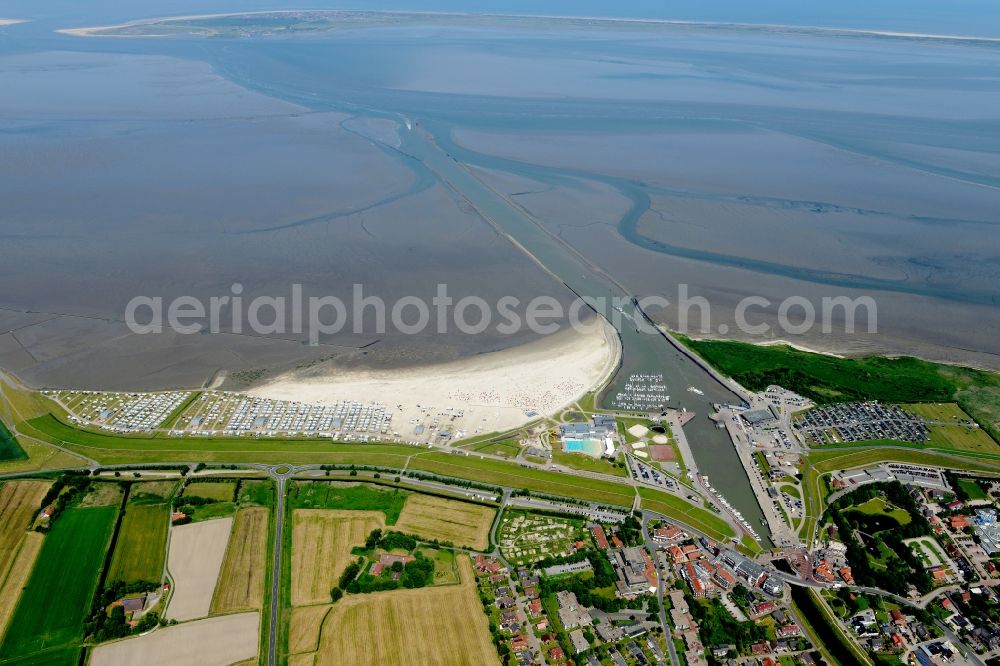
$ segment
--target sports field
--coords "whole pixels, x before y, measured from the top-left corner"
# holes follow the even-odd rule
[[[467,547],[482,551],[488,547],[489,533],[496,511],[490,507],[422,494],[410,494],[395,527],[399,531],[425,538],[450,542],[461,547]]]
[[[416,663],[425,666],[498,666],[499,662],[476,589],[470,561],[462,556],[459,563],[462,583],[457,585],[350,596],[335,604],[323,623],[314,663],[318,666],[409,666]]]
[[[76,508],[65,511],[45,538],[38,559],[0,647],[0,659],[26,656],[44,649],[78,645],[83,637],[83,622],[89,610],[97,584],[99,574],[117,516],[117,507]]]
[[[315,509],[297,509],[292,512],[292,551],[291,560],[292,582],[291,599],[293,605],[302,605],[324,603],[330,601],[330,591],[337,583],[340,575],[352,559],[351,548],[363,545],[367,536],[373,529],[385,527],[384,513],[376,511],[346,511]]]
[[[170,507],[168,503],[148,504],[144,503],[136,504],[130,502],[127,506],[120,528],[108,576],[108,582],[121,581],[127,583],[143,581],[157,583],[162,579],[170,517]]]
[[[267,553],[269,510],[262,507],[242,508],[237,512],[228,545],[223,566],[212,602],[211,613],[218,614],[246,610],[258,610],[262,607]]]
[[[233,501],[236,485],[236,481],[215,481],[211,482],[199,481],[192,481],[186,485],[183,492],[183,496],[188,497],[197,497],[215,500],[222,502],[229,502]]]

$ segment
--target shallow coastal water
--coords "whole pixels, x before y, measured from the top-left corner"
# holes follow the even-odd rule
[[[401,25],[323,33],[159,39],[81,38],[20,25],[34,36],[0,43],[0,87],[10,95],[0,114],[2,224],[7,254],[2,271],[0,364],[39,384],[136,389],[199,384],[220,370],[283,372],[330,365],[415,366],[517,345],[536,336],[342,335],[308,348],[300,336],[129,336],[118,320],[132,295],[222,295],[238,280],[252,294],[284,294],[295,281],[311,292],[344,296],[355,281],[388,300],[409,294],[429,298],[438,282],[456,286],[456,295],[535,297],[674,295],[680,282],[712,303],[711,335],[732,324],[739,298],[872,294],[879,302],[878,335],[813,331],[796,340],[823,349],[906,352],[997,367],[1000,363],[1000,217],[1000,81],[993,77],[1000,55],[996,45],[691,26],[591,27],[533,20],[530,25],[442,25],[428,18]],[[703,471],[753,523],[760,517],[727,438],[707,418],[711,403],[735,399],[662,340],[638,333],[627,319],[617,323],[624,347],[622,372],[611,393],[630,372],[663,371],[675,405],[699,413],[687,428]],[[650,314],[675,327],[678,313],[668,308]],[[758,318],[773,324],[773,307]],[[515,239],[539,264],[509,243]]]

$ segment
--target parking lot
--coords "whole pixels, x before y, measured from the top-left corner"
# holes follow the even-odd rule
[[[795,426],[800,433],[814,443],[827,444],[876,440],[895,440],[922,444],[927,442],[929,431],[924,419],[895,405],[887,405],[877,402],[845,403],[816,408],[805,413]]]

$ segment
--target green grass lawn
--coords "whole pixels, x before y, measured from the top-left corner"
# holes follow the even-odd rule
[[[977,426],[971,416],[954,403],[920,403],[901,405],[906,410],[919,415],[931,423],[928,426],[929,433],[928,446],[933,447],[971,451],[993,454],[1000,454],[1000,447],[983,428]]]
[[[372,485],[348,485],[340,483],[321,481],[296,481],[291,484],[288,494],[288,503],[294,508],[314,508],[350,510],[381,511],[386,515],[386,525],[394,525],[397,521],[409,494],[408,492],[394,489],[385,489]]]
[[[48,649],[78,646],[82,640],[83,622],[89,611],[117,515],[117,507],[102,507],[84,508],[76,507],[64,511],[46,537],[40,554],[0,647],[0,659],[26,656]]]
[[[268,507],[273,507],[275,504],[275,494],[276,490],[274,482],[269,479],[261,479],[259,480],[244,480],[240,483],[238,501],[242,505],[256,505]]]
[[[957,485],[964,491],[970,500],[988,499],[988,495],[978,483],[971,479],[965,478],[959,478],[957,481]]]
[[[860,512],[869,515],[878,516],[887,515],[891,517],[901,525],[907,524],[912,521],[910,515],[905,511],[889,504],[882,497],[875,497],[859,505],[854,506],[849,510]]]
[[[613,463],[603,458],[597,459],[582,453],[568,453],[560,449],[553,448],[553,462],[574,469],[597,472],[622,477],[627,477],[627,472]]]
[[[183,494],[186,497],[198,497],[220,501],[227,502],[233,501],[236,485],[236,481],[191,481],[184,487]]]
[[[121,581],[128,583],[142,581],[157,582],[161,580],[164,563],[168,528],[170,517],[170,505],[166,503],[154,504],[138,504],[128,503],[119,531],[108,575],[108,582]]]
[[[497,455],[509,458],[515,458],[520,453],[521,448],[517,441],[512,439],[505,439],[496,441],[480,442],[464,445],[459,445],[460,448],[492,455]]]
[[[238,507],[235,502],[216,502],[197,506],[187,513],[191,518],[192,522],[198,522],[231,516],[235,515]]]
[[[27,455],[4,424],[0,421],[0,461],[9,461],[26,459]]]

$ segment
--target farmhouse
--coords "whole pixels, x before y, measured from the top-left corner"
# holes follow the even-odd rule
[[[413,556],[408,556],[385,554],[381,554],[379,560],[373,564],[370,570],[371,575],[378,576],[384,571],[393,567],[397,562],[403,565],[416,560]]]

